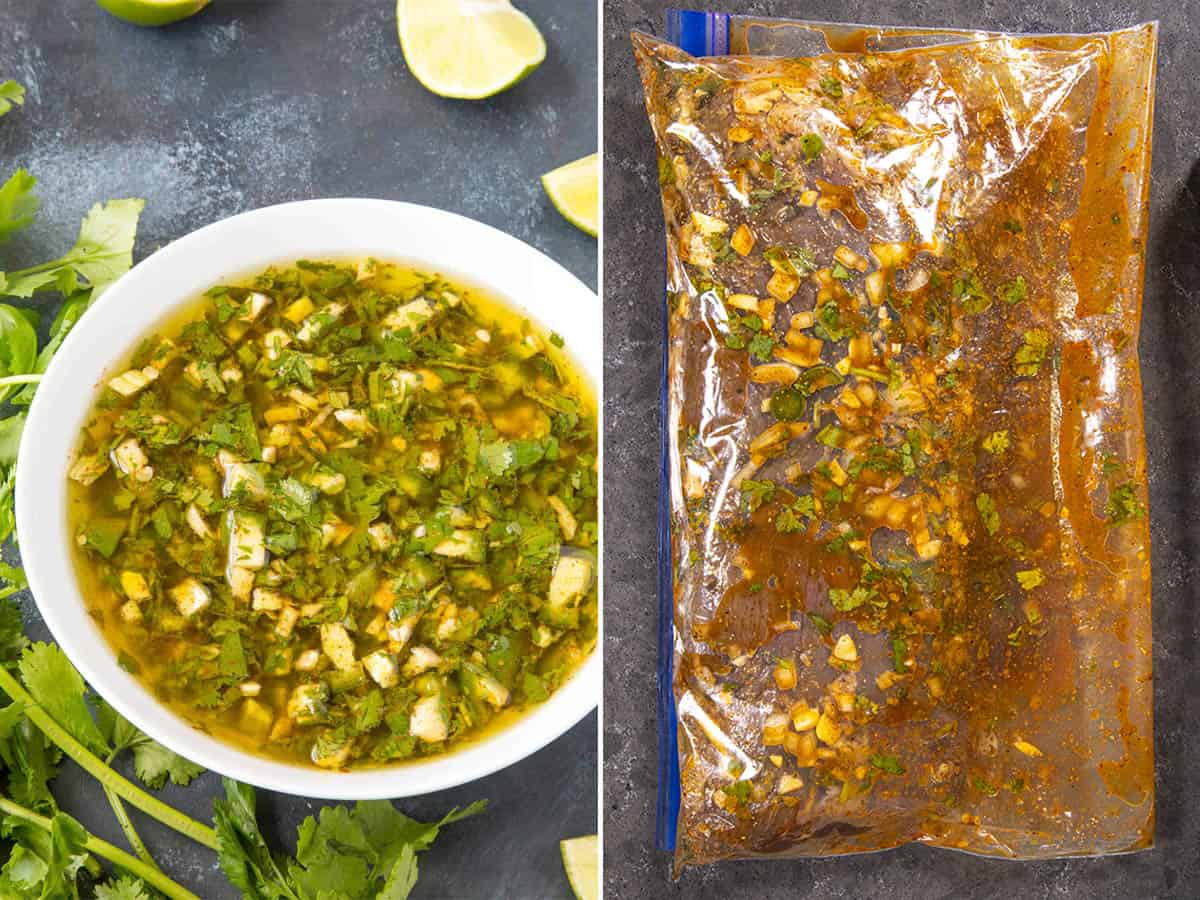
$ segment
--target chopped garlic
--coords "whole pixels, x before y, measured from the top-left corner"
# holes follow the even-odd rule
[[[150,365],[141,369],[132,369],[113,378],[108,383],[109,387],[122,396],[127,398],[136,394],[156,379],[160,374],[158,370]]]
[[[377,650],[365,656],[362,661],[364,667],[370,677],[381,687],[387,689],[395,686],[399,681],[399,671],[397,663],[392,655],[382,650]]]
[[[213,533],[211,529],[208,525],[198,507],[194,504],[190,504],[187,508],[185,514],[185,520],[188,525],[199,538],[207,540],[213,538]]]
[[[399,307],[384,317],[381,323],[382,327],[385,331],[396,331],[407,329],[414,332],[433,318],[436,313],[436,308],[428,299],[421,297]]]
[[[322,648],[324,652],[338,669],[344,671],[352,669],[356,663],[354,643],[343,625],[335,623],[320,625],[320,633]]]
[[[412,677],[420,674],[438,665],[441,661],[440,655],[430,648],[415,644],[410,651],[410,656],[403,669],[404,677]]]
[[[576,537],[578,524],[575,517],[558,496],[548,496],[547,501],[548,505],[555,511],[564,540],[571,541]]]
[[[834,657],[844,662],[855,662],[859,659],[856,645],[852,637],[848,634],[843,634],[837,639],[833,652]]]
[[[212,603],[212,598],[208,588],[194,578],[186,578],[171,589],[170,594],[180,614],[186,617],[190,617],[206,609]]]
[[[1019,738],[1013,741],[1013,746],[1024,755],[1032,757],[1040,757],[1044,755],[1039,748],[1032,744]]]
[[[426,742],[438,742],[446,739],[448,735],[448,727],[442,707],[442,700],[439,694],[422,698],[414,705],[410,717],[410,734]]]

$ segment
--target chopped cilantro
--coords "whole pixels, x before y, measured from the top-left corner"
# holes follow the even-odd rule
[[[823,151],[825,145],[823,140],[819,134],[809,132],[803,135],[800,139],[800,146],[807,162],[813,162],[820,156]]]
[[[819,82],[821,90],[828,96],[835,99],[841,98],[844,92],[842,83],[837,79],[831,76],[824,76]]]
[[[1024,343],[1015,354],[1013,362],[1016,373],[1021,376],[1032,376],[1037,374],[1048,353],[1050,345],[1050,335],[1044,329],[1033,329],[1024,333]]]
[[[906,769],[894,756],[878,753],[872,755],[869,759],[870,765],[874,768],[888,774],[901,775],[905,773]]]
[[[1002,285],[999,289],[1000,296],[1006,302],[1010,304],[1014,304],[1025,300],[1027,296],[1027,285],[1023,276],[1019,275],[1015,279]]]
[[[751,340],[748,347],[750,353],[757,358],[765,362],[771,358],[775,345],[775,340],[772,336],[765,334],[757,334]]]
[[[743,506],[752,512],[760,508],[764,503],[768,503],[773,499],[776,489],[775,483],[769,480],[757,481],[745,478],[741,483],[740,488]]]
[[[1019,571],[1015,574],[1021,587],[1027,591],[1036,588],[1044,583],[1044,577],[1040,568]]]
[[[877,590],[865,588],[860,585],[852,590],[838,589],[830,589],[829,594],[829,599],[834,608],[840,612],[850,612],[875,599],[878,595]]]
[[[990,495],[984,491],[976,495],[976,506],[983,524],[989,535],[995,535],[1000,525],[1000,516]]]
[[[1009,432],[1005,429],[993,432],[983,439],[982,445],[985,450],[994,455],[1001,455],[1006,452],[1009,447]]]
[[[1138,500],[1136,486],[1131,482],[1126,482],[1111,489],[1104,508],[1105,515],[1111,526],[1118,526],[1137,519],[1144,518],[1146,511],[1144,505]]]

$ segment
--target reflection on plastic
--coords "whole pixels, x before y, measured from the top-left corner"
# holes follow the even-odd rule
[[[660,705],[668,741],[678,735],[678,783],[666,775],[660,816],[678,809],[676,865],[753,856],[818,855],[876,850],[914,841],[996,856],[1034,858],[1121,852],[1150,846],[1153,836],[1150,587],[1144,444],[1138,356],[1156,29],[1152,24],[1106,34],[1035,36],[853,27],[675,13],[668,34],[693,52],[757,54],[696,58],[668,43],[633,35],[658,155],[668,239],[667,491],[665,667],[673,690]]]

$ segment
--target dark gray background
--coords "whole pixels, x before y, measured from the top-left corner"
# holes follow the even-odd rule
[[[219,0],[194,19],[157,31],[117,22],[87,0],[0,0],[0,81],[13,77],[27,87],[27,104],[0,120],[0,180],[21,165],[39,177],[43,208],[33,228],[0,251],[0,269],[31,265],[65,252],[91,202],[132,195],[146,198],[135,258],[206,223],[258,206],[313,197],[357,196],[407,200],[457,211],[509,232],[549,254],[593,287],[597,278],[596,242],[561,219],[544,195],[538,176],[597,148],[595,0],[521,0],[549,44],[546,61],[528,80],[497,98],[481,103],[442,100],[428,93],[409,75],[397,41],[394,0]],[[561,739],[522,763],[463,788],[398,803],[404,811],[427,820],[482,796],[492,802],[487,814],[448,829],[422,860],[416,898],[549,898],[570,896],[559,858],[558,839],[597,831],[597,723],[593,713]],[[133,812],[143,835],[167,871],[207,900],[236,896],[215,869],[214,855]],[[97,786],[68,764],[55,789],[64,806],[100,836],[125,845]],[[260,817],[274,840],[293,846],[296,826],[321,803],[262,793]],[[220,781],[209,773],[187,790],[169,788],[164,797],[204,821]],[[47,634],[27,593],[21,599],[34,637]],[[54,302],[37,302],[49,315]]]
[[[1086,31],[1116,28],[1154,18],[1161,20],[1150,232],[1142,339],[1153,545],[1157,783],[1157,845],[1152,851],[1116,858],[1028,863],[989,860],[916,846],[860,858],[730,863],[690,872],[672,886],[667,857],[653,849],[656,748],[654,708],[656,603],[655,500],[658,484],[658,403],[664,249],[655,157],[627,36],[631,28],[663,35],[665,0],[605,0],[604,32],[606,380],[606,658],[604,794],[607,897],[629,900],[674,896],[736,898],[797,897],[830,898],[1133,898],[1200,897],[1200,682],[1196,672],[1200,611],[1196,553],[1200,511],[1200,395],[1196,378],[1200,349],[1200,188],[1197,86],[1200,2],[1132,3],[1113,0],[934,2],[744,2],[724,0],[682,6],[814,19],[1026,31]]]

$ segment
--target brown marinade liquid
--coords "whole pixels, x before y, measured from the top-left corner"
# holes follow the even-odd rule
[[[1149,846],[1153,832],[1150,589],[1144,442],[1138,356],[1155,32],[1147,26],[1109,35],[956,39],[943,44],[871,53],[866,43],[803,59],[734,57],[697,60],[649,37],[633,36],[658,149],[668,243],[672,538],[681,787],[678,864],[763,855],[824,855],[886,848],[914,840],[995,856],[1042,857],[1116,852]]]

